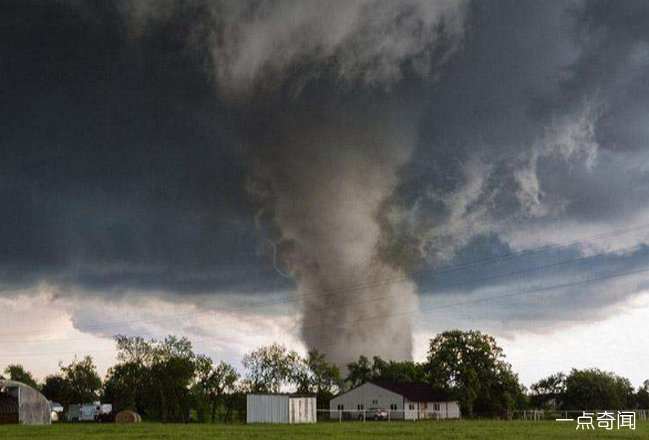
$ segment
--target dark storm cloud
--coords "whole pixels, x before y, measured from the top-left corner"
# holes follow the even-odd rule
[[[645,3],[636,1],[618,5],[601,1],[587,2],[584,8],[574,11],[578,22],[578,38],[583,49],[576,64],[572,67],[573,77],[563,88],[564,99],[589,93],[598,95],[606,104],[606,112],[598,123],[597,135],[604,148],[616,150],[631,150],[646,149],[647,131],[646,116],[649,97],[647,85],[649,78],[649,31],[646,24],[649,19],[649,9]]]
[[[644,80],[637,75],[633,81],[616,82],[615,72],[625,70],[626,65],[639,62],[641,53],[632,54],[628,47],[636,47],[636,52],[645,46],[641,35],[629,36],[622,17],[641,13],[638,3],[622,5],[592,3],[578,4],[554,2],[521,3],[517,2],[475,2],[470,10],[463,50],[454,57],[429,99],[428,110],[423,118],[418,149],[403,177],[402,188],[396,202],[423,213],[413,227],[436,228],[451,220],[473,220],[476,233],[497,227],[505,220],[510,228],[524,227],[528,223],[539,223],[570,219],[598,222],[643,210],[647,200],[647,173],[642,164],[646,163],[646,146],[629,156],[618,145],[626,140],[603,135],[607,123],[619,117],[620,109],[615,107],[615,98],[643,90]],[[618,46],[610,40],[618,41],[625,55],[608,56],[600,44]],[[641,92],[627,105],[640,106],[646,102]],[[621,133],[626,131],[628,119],[613,125]],[[460,219],[453,217],[453,210],[462,201]],[[593,14],[609,24],[591,24]],[[600,10],[606,6],[614,11],[610,16]],[[604,95],[601,90],[612,91],[611,96]]]
[[[512,261],[491,264],[481,270],[470,270],[463,273],[446,274],[422,284],[422,289],[428,289],[431,295],[422,296],[422,311],[429,319],[421,325],[450,325],[486,328],[499,334],[514,335],[521,331],[537,333],[555,332],[560,328],[577,324],[609,319],[632,307],[627,302],[631,294],[648,289],[649,253],[646,245],[641,245],[626,254],[615,254],[581,257],[580,249],[574,248],[551,253],[555,256],[537,255],[525,263]]]
[[[101,292],[132,289],[178,292],[265,291],[290,287],[291,283],[277,274],[262,249],[264,234],[277,238],[276,217],[261,217],[262,237],[255,221],[259,206],[247,190],[259,171],[253,162],[276,155],[265,162],[274,180],[282,163],[317,178],[337,179],[318,166],[299,168],[309,155],[320,165],[330,158],[315,142],[340,129],[342,139],[372,139],[345,131],[350,125],[373,128],[365,120],[392,121],[395,113],[408,120],[409,156],[377,169],[401,168],[394,185],[381,188],[390,198],[381,205],[381,255],[397,269],[432,269],[479,259],[487,247],[494,255],[551,243],[640,224],[649,201],[648,130],[649,5],[643,2],[472,2],[445,25],[454,29],[448,42],[438,43],[437,10],[422,2],[407,2],[406,10],[383,2],[381,20],[340,21],[336,11],[324,11],[315,3],[268,2],[261,12],[247,2],[166,2],[5,2],[0,12],[1,38],[0,197],[3,221],[0,225],[0,272],[4,285],[28,285],[44,279]],[[514,261],[495,274],[525,270],[567,256],[612,252],[610,258],[595,257],[551,274],[559,282],[592,271],[622,270],[645,264],[646,256],[635,248],[646,236],[577,245],[562,254]],[[417,276],[423,292],[471,292],[476,285],[507,288],[507,277],[485,281],[494,268],[479,266],[454,280]],[[637,291],[638,284],[613,285],[603,291],[584,286],[564,294],[589,296],[593,313]],[[508,319],[564,319],[550,307],[536,309],[522,305],[506,309]],[[289,185],[271,194],[276,198],[309,197],[307,189]],[[356,16],[366,2],[345,2],[345,16]],[[405,25],[389,27],[395,10]],[[422,26],[415,18],[422,10],[429,13]],[[280,183],[295,184],[295,176],[283,176]],[[344,108],[349,117],[329,117]],[[284,21],[289,11],[295,19],[289,27]],[[307,129],[310,146],[301,148]],[[331,160],[332,170],[344,162]]]
[[[576,23],[564,2],[534,2],[526,3],[502,1],[498,2],[473,2],[468,12],[467,27],[462,50],[453,57],[438,84],[428,92],[415,156],[403,173],[401,188],[395,202],[416,213],[405,217],[406,229],[413,228],[414,243],[423,246],[419,238],[430,230],[436,243],[429,249],[415,249],[435,260],[435,253],[447,253],[445,247],[460,248],[471,235],[502,221],[511,222],[519,219],[526,207],[517,195],[520,186],[515,173],[528,166],[528,161],[553,120],[572,116],[561,106],[549,106],[546,102],[555,99],[579,53],[574,37]],[[397,246],[401,246],[404,234],[397,234]],[[394,230],[403,231],[403,226],[397,225]]]
[[[128,38],[122,16],[107,2],[86,3],[82,12],[66,3],[21,2],[5,2],[1,16],[3,33],[11,38],[2,38],[2,158],[0,164],[2,212],[0,263],[5,282],[21,285],[47,279],[82,285],[87,288],[110,291],[114,288],[168,289],[173,291],[252,290],[286,287],[259,252],[252,210],[245,195],[244,184],[246,169],[237,135],[233,132],[235,115],[218,102],[202,65],[200,50],[187,46],[180,23],[157,29],[136,44]]]
[[[401,187],[385,217],[392,241],[386,242],[385,251],[395,259],[416,262],[421,258],[442,269],[480,260],[486,254],[493,258],[517,250],[552,243],[586,239],[565,252],[579,255],[615,251],[609,259],[595,258],[553,269],[552,273],[534,271],[543,261],[560,259],[551,250],[534,259],[516,258],[503,265],[479,265],[447,275],[424,271],[416,277],[423,292],[434,294],[450,290],[460,293],[505,291],[517,283],[534,285],[544,278],[558,285],[593,274],[646,264],[644,253],[631,249],[628,256],[616,258],[621,249],[647,242],[647,233],[588,240],[589,235],[637,226],[644,223],[649,195],[645,123],[647,56],[646,27],[640,25],[649,9],[644,3],[580,2],[473,2],[468,14],[463,50],[455,55],[428,98],[416,154],[402,174]],[[614,279],[544,294],[588,299],[581,309],[585,319],[643,289],[642,283]],[[561,321],[569,317],[557,312],[561,301],[549,301],[544,308],[522,299],[498,315],[514,326],[522,327],[519,319]]]

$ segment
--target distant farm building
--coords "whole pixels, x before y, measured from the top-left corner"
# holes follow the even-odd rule
[[[67,419],[72,422],[93,421],[107,421],[112,412],[112,404],[102,404],[97,401],[97,402],[82,404],[71,404],[68,406]]]
[[[429,384],[401,384],[382,382],[368,382],[346,392],[339,394],[330,401],[330,417],[343,419],[354,418],[362,419],[375,417],[378,413],[384,418],[382,414],[387,413],[390,419],[418,420],[423,419],[449,419],[460,418],[460,411],[458,402],[450,399],[446,395],[434,392]]]
[[[51,410],[49,402],[40,392],[29,386],[20,382],[0,379],[0,424],[15,424],[36,425],[51,424]]]
[[[303,423],[315,423],[317,420],[316,398],[310,395],[284,394],[247,394],[247,406],[246,419],[247,423],[288,423],[292,424]]]

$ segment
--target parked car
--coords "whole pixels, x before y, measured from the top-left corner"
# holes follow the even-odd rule
[[[389,416],[388,412],[384,409],[370,409],[367,414],[367,419],[377,420],[388,420]]]

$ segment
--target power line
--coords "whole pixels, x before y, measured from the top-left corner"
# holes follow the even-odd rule
[[[518,252],[512,252],[496,257],[478,260],[466,264],[451,266],[440,269],[427,269],[411,272],[411,275],[407,275],[359,284],[345,288],[311,291],[296,295],[294,298],[287,298],[231,308],[226,312],[233,312],[269,306],[286,304],[302,300],[311,296],[316,296],[321,299],[334,294],[349,292],[395,283],[410,281],[410,277],[415,274],[427,272],[436,275],[455,272],[470,267],[474,267],[519,257],[525,257],[529,255],[554,249],[568,248],[581,244],[585,240],[589,240],[633,232],[649,227],[649,223],[631,228],[618,229],[567,243],[541,247]],[[103,330],[115,326],[136,323],[153,323],[162,322],[172,319],[179,319],[214,313],[216,311],[198,311],[182,314],[172,314],[165,317],[145,320],[139,319],[105,322],[95,325],[86,326],[85,330]],[[0,337],[9,336],[38,334],[40,331],[26,331],[22,332],[2,333]]]
[[[140,319],[108,322],[85,327],[86,330],[107,330],[111,327],[125,324],[140,323],[153,323],[167,321],[171,319],[175,320],[200,315],[213,314],[217,311],[199,311],[182,314],[168,315],[164,317],[145,320]],[[557,267],[562,265],[607,255],[607,252],[565,260],[541,266],[534,267],[523,270],[472,280],[478,282],[528,273],[552,267]],[[324,295],[317,290],[308,294],[298,295],[298,298],[286,298],[263,303],[237,307],[224,310],[226,312],[232,312],[288,303],[303,299],[315,294],[320,299],[328,297],[326,290]],[[336,293],[351,292],[364,289],[402,282],[411,281],[410,276],[401,276],[393,278],[388,278],[347,288],[341,288],[335,291]],[[512,253],[496,258],[481,261],[482,263],[511,258],[522,255],[526,256],[535,253],[551,249],[547,246],[533,250],[528,250],[518,253]],[[430,272],[434,275],[455,272],[463,268],[477,266],[476,261],[467,264],[453,266],[438,270],[429,269],[425,272]],[[362,304],[392,297],[392,295],[383,295],[359,302],[336,304],[329,304],[321,310],[325,311],[331,307],[343,307]],[[623,230],[618,230],[600,234],[593,237],[603,237],[623,233],[628,233],[643,228],[649,227],[649,224]],[[552,246],[555,249],[569,247],[582,243],[584,239],[565,244]],[[0,341],[6,343],[38,342],[31,340]],[[12,334],[5,333],[0,336],[8,336],[18,334],[37,334],[30,332],[17,332]],[[625,250],[632,251],[638,249],[640,245]],[[55,341],[51,338],[46,341]],[[455,283],[460,286],[463,283]]]
[[[353,327],[362,322],[390,317],[419,313],[423,311],[434,312],[454,307],[491,301],[520,296],[539,293],[559,289],[563,289],[605,280],[618,278],[631,275],[649,272],[649,267],[642,267],[644,268],[634,270],[610,274],[603,276],[588,279],[548,286],[546,286],[520,291],[514,291],[494,296],[479,298],[441,305],[430,308],[426,308],[386,315],[380,315],[357,319],[349,323],[352,325],[343,327],[338,326],[332,329],[332,332],[338,329]],[[324,346],[331,346],[332,344]]]
[[[443,310],[454,307],[526,295],[539,293],[553,290],[567,288],[609,279],[613,279],[636,274],[649,272],[649,266],[644,266],[640,269],[613,273],[587,279],[522,290],[518,290],[492,296],[472,299],[429,307],[419,308],[415,310],[358,318],[330,329],[332,334],[337,330],[346,329],[357,326],[361,322],[397,316],[404,316],[425,311],[432,312]],[[8,355],[3,357],[24,356],[22,355],[37,356],[48,356],[55,353],[49,353],[36,352],[32,353],[28,353]],[[197,338],[192,340],[192,343],[208,341],[220,338],[220,336],[211,336],[213,337]],[[316,325],[304,327],[302,328],[315,328],[327,325],[325,323]],[[90,350],[83,353],[105,352],[110,350],[102,350],[90,351]],[[334,345],[334,343],[321,345],[318,348],[326,347]],[[73,354],[77,352],[67,352]]]

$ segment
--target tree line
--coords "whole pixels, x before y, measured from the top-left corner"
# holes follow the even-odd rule
[[[242,359],[242,373],[226,362],[216,362],[207,356],[195,353],[189,339],[169,336],[162,340],[116,335],[117,363],[109,368],[103,381],[90,355],[60,366],[57,373],[47,376],[40,385],[21,365],[11,364],[4,371],[5,376],[37,388],[50,400],[57,401],[67,408],[69,404],[101,401],[113,404],[114,412],[126,409],[135,410],[147,419],[166,422],[211,421],[235,421],[245,417],[245,395],[250,392],[271,393],[287,391],[316,394],[319,408],[328,409],[329,400],[336,394],[369,381],[382,381],[398,383],[424,383],[458,401],[464,417],[510,417],[513,410],[534,409],[614,409],[649,408],[649,379],[636,392],[628,379],[597,369],[573,370],[568,374],[556,373],[533,384],[529,390],[522,385],[493,337],[477,331],[452,330],[441,333],[430,340],[426,360],[421,362],[385,360],[377,356],[370,358],[363,356],[347,365],[344,373],[336,366],[327,361],[325,354],[312,349],[304,356],[279,344],[264,346],[247,353]]]

